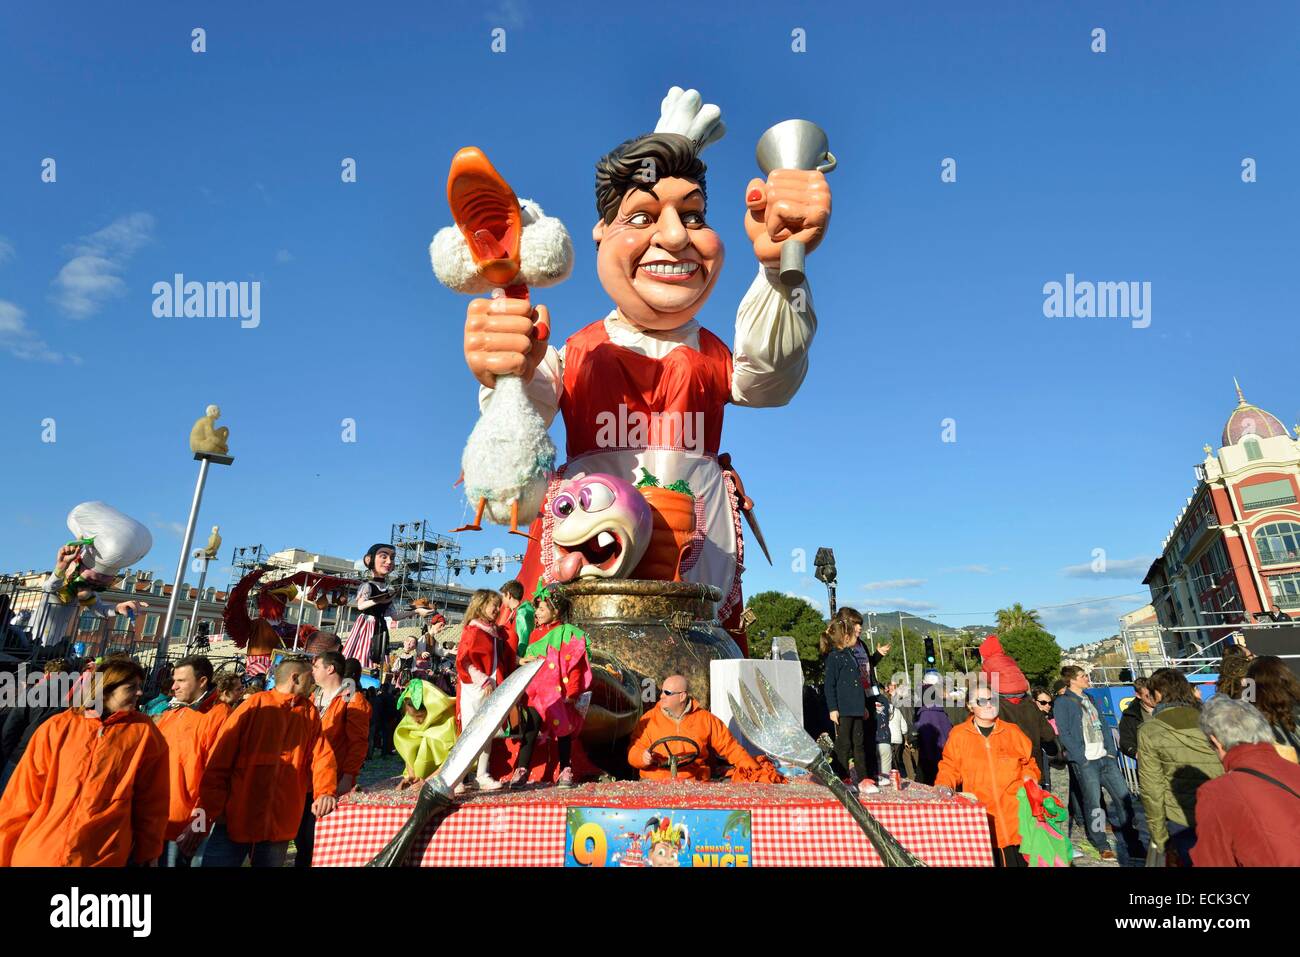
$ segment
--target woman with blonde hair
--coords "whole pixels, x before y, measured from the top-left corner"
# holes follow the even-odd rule
[[[169,805],[168,746],[151,719],[137,710],[146,674],[135,661],[111,660],[89,678],[71,707],[38,727],[0,802],[0,866],[120,866],[152,863],[162,854]]]
[[[481,589],[474,592],[468,604],[456,657],[458,679],[456,701],[456,710],[459,728],[464,730],[478,710],[505,677],[515,669],[516,663],[501,629],[496,623],[501,605],[501,595],[495,590]],[[479,755],[475,783],[481,790],[497,790],[503,786],[489,772],[490,748]]]

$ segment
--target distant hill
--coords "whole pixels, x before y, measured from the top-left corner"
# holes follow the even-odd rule
[[[966,632],[980,637],[996,632],[996,626],[970,625],[958,627],[949,626],[902,611],[880,611],[871,613],[874,618],[875,627],[886,631],[898,629],[899,615],[901,614],[904,629],[924,634],[934,633],[948,636]]]

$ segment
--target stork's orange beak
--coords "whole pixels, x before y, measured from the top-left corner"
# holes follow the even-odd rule
[[[490,282],[504,287],[517,276],[520,266],[521,211],[515,193],[479,148],[470,146],[460,149],[452,160],[447,187],[448,200],[454,222],[462,233],[481,274]]]

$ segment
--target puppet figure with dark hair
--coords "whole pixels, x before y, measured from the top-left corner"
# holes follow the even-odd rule
[[[723,133],[717,106],[703,104],[697,91],[673,88],[663,103],[657,132],[625,141],[596,163],[596,274],[613,304],[606,315],[574,332],[558,349],[548,342],[551,320],[546,307],[508,298],[474,299],[468,309],[464,346],[469,367],[481,384],[480,407],[490,404],[496,374],[523,375],[529,398],[546,423],[564,417],[568,459],[551,488],[567,473],[606,473],[635,483],[646,469],[665,484],[685,483],[696,499],[694,542],[678,564],[677,578],[717,585],[723,596],[718,616],[742,644],[740,571],[744,558],[740,517],[751,505],[721,445],[725,405],[764,407],[788,404],[805,377],[816,320],[808,287],[785,288],[777,278],[781,244],[792,237],[815,250],[830,219],[830,192],[822,172],[776,169],[767,180],[751,179],[743,196],[724,202],[724,219],[740,214],[756,260],[756,277],[738,306],[732,348],[700,324],[705,305],[718,280],[724,260],[723,240],[711,225],[702,148]],[[609,559],[602,550],[621,546],[594,542],[591,549],[554,549],[548,529],[553,517],[544,509],[519,578],[563,581],[593,573],[585,566]]]
[[[386,585],[386,578],[392,570],[395,558],[395,549],[389,543],[377,543],[370,547],[363,558],[363,564],[371,573],[371,579],[359,586],[354,601],[358,616],[344,645],[343,658],[355,658],[367,669],[381,669],[386,673],[388,639],[387,619],[398,621],[418,616],[425,617],[433,613],[431,609],[423,607],[400,611],[392,610],[391,605],[395,597]]]

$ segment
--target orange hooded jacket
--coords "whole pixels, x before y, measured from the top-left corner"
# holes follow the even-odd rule
[[[212,690],[196,705],[171,707],[157,719],[157,727],[167,742],[170,785],[170,802],[167,826],[163,836],[173,842],[189,824],[198,798],[202,775],[219,733],[232,711],[230,706],[220,701],[216,691]]]
[[[977,728],[972,717],[954,728],[944,748],[934,786],[971,792],[984,804],[993,822],[998,848],[1020,844],[1018,794],[1026,777],[1039,781],[1039,768],[1033,759],[1030,741],[1017,726],[997,718],[993,730],[986,739]]]
[[[335,696],[321,717],[322,729],[334,756],[339,775],[358,775],[369,751],[371,708],[363,693],[358,690],[348,694],[342,690]]]
[[[670,769],[665,765],[648,766],[642,763],[642,752],[660,738],[679,736],[694,740],[701,756],[691,764],[678,768],[678,777],[709,781],[711,774],[708,762],[712,752],[736,768],[756,769],[760,766],[735,739],[721,721],[704,708],[692,697],[686,711],[680,719],[674,719],[663,710],[662,701],[642,717],[634,729],[628,754],[628,763],[639,770],[642,780],[666,781],[671,779]],[[691,751],[685,742],[669,742],[654,752],[663,760],[665,747],[677,756]]]
[[[337,788],[337,765],[321,726],[319,715],[309,698],[273,690],[253,694],[239,706],[221,730],[203,773],[198,804],[210,824],[222,819],[233,843],[250,843],[291,840],[297,833],[309,789],[317,796],[334,796]]]
[[[168,803],[167,744],[149,717],[134,711],[118,712],[103,718],[81,710],[66,710],[43,723],[34,734],[0,802],[0,866],[125,866],[128,862],[147,863],[161,856]]]

